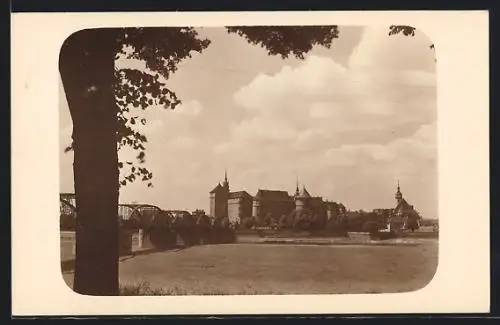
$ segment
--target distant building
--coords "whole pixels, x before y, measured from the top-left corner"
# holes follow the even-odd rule
[[[228,217],[231,223],[240,223],[243,218],[248,217],[260,218],[269,216],[278,220],[283,215],[288,215],[295,210],[298,213],[307,209],[313,213],[322,215],[328,218],[336,217],[341,213],[345,212],[345,207],[341,204],[324,200],[320,197],[314,197],[310,195],[304,185],[301,190],[297,181],[296,192],[292,196],[286,191],[281,190],[259,189],[254,197],[247,192],[243,191],[230,192],[229,183],[226,170],[224,181],[222,184],[218,183],[210,193],[210,211],[209,215],[212,217]]]
[[[393,209],[389,219],[388,226],[389,230],[394,231],[399,231],[411,229],[415,229],[419,228],[420,224],[421,218],[417,211],[415,210],[413,205],[411,205],[404,199],[398,182],[397,190],[395,195],[396,203],[396,207]]]

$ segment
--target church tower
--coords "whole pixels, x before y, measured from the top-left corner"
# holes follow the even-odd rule
[[[395,199],[396,199],[398,205],[402,200],[403,198],[401,191],[400,190],[399,179],[398,181],[397,190],[395,195]]]

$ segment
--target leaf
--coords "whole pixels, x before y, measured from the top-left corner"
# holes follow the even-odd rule
[[[250,44],[259,45],[267,50],[269,55],[279,55],[284,59],[292,55],[299,59],[304,59],[304,55],[310,51],[314,46],[319,45],[330,49],[333,39],[338,38],[338,26],[235,26],[233,27],[226,27],[228,33],[235,33],[245,38]]]
[[[69,152],[73,150],[73,144],[72,144],[68,146],[64,149],[64,153],[65,153]]]
[[[389,28],[389,32],[388,34],[389,36],[401,33],[406,36],[415,36],[415,32],[416,28],[411,26],[401,25],[391,25]]]
[[[145,153],[146,152],[142,151],[138,154],[137,159],[138,159],[140,163],[144,163],[145,159]]]
[[[143,61],[148,69],[156,73],[154,77],[157,80],[159,74],[167,79],[173,73],[177,70],[177,64],[183,60],[190,57],[192,51],[200,53],[209,46],[210,42],[208,39],[199,39],[197,31],[191,27],[175,27],[161,28],[150,27],[146,28],[127,28],[125,32],[129,35],[123,44],[131,46],[133,50],[129,57]]]

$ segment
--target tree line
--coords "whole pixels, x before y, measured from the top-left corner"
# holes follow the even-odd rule
[[[309,208],[305,208],[300,211],[294,210],[288,214],[284,214],[278,217],[270,213],[257,217],[253,217],[247,216],[242,218],[237,229],[252,229],[267,228],[279,230],[306,231],[314,233],[324,232],[331,233],[344,234],[348,232],[375,232],[386,228],[389,217],[392,209],[385,209],[382,211],[371,211],[369,212],[361,210],[355,211],[334,211],[328,218],[328,214],[323,211],[315,211]]]

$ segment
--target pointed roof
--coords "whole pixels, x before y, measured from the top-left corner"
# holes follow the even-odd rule
[[[298,197],[303,198],[311,198],[311,196],[306,189],[304,185],[301,190]]]
[[[209,192],[212,193],[216,192],[221,189],[222,189],[222,187],[220,183],[221,182],[219,182],[216,187],[214,187],[212,191]]]
[[[395,196],[396,199],[401,199],[403,198],[402,194],[400,190],[399,179],[397,183],[398,184],[397,186],[397,190]]]
[[[223,187],[228,188],[229,188],[229,184],[227,174],[227,169],[225,169],[225,173],[224,180],[222,184]]]
[[[400,211],[405,212],[413,212],[414,210],[413,206],[411,205],[403,198],[397,205],[394,210],[394,213],[396,213]]]

